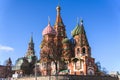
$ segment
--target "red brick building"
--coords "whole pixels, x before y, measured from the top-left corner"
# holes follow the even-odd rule
[[[5,78],[6,68],[6,66],[0,65],[0,78]]]
[[[78,23],[71,33],[72,34],[72,38],[70,39],[67,38],[65,26],[63,22],[62,18],[60,14],[61,7],[59,6],[57,6],[56,11],[57,9],[57,14],[55,23],[53,28],[50,24],[50,21],[48,21],[48,25],[45,28],[42,33],[43,37],[43,39],[40,46],[41,50],[40,51],[40,64],[39,64],[41,75],[51,75],[60,74],[83,75],[94,75],[96,74],[96,70],[95,59],[91,57],[91,50],[86,34],[83,23],[83,20],[80,21],[80,23]]]
[[[10,57],[7,61],[6,65],[4,66],[5,65],[0,65],[0,78],[5,78],[13,76],[12,75],[11,65],[12,63]]]

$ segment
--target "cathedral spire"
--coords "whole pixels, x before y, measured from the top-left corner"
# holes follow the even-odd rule
[[[59,4],[56,8],[57,12],[56,20],[55,23],[54,28],[57,33],[56,37],[57,36],[62,36],[60,37],[64,38],[66,37],[66,33],[64,24],[62,20],[60,12],[61,10],[61,8]]]
[[[33,38],[33,33],[31,33],[31,35],[29,45],[28,50],[30,48],[34,49],[34,45]]]
[[[33,31],[31,34],[30,43],[33,43]]]
[[[35,54],[34,47],[33,37],[33,33],[31,33],[30,41],[28,45],[28,51],[27,49],[26,57],[31,56]]]
[[[60,26],[64,26],[64,25],[60,14],[61,8],[59,4],[56,8],[57,12],[57,15],[55,25]]]
[[[12,64],[11,58],[9,56],[9,59],[7,61],[7,66],[11,66]]]

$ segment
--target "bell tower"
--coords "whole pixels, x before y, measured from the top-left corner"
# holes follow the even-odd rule
[[[74,54],[75,56],[73,60],[75,64],[73,72],[76,72],[77,75],[94,75],[95,73],[95,68],[96,66],[95,65],[94,58],[91,57],[91,49],[88,42],[85,30],[84,29],[83,20],[81,20],[79,25],[79,22],[73,31],[72,30],[72,35],[74,39],[75,43],[74,50]]]
[[[66,37],[65,25],[64,24],[61,17],[60,13],[61,7],[59,6],[56,7],[57,13],[56,21],[54,27],[54,28],[57,33],[56,36],[57,38],[58,36],[62,38],[62,39]]]
[[[79,23],[78,23],[74,30],[72,32],[72,36],[74,37],[75,43],[75,57],[86,56],[91,56],[91,50],[87,39],[86,32],[85,32],[83,24],[83,20],[81,20],[79,25]]]
[[[34,46],[33,37],[31,34],[29,45],[28,43],[28,51],[27,49],[26,57],[35,56]]]
[[[65,26],[62,19],[60,14],[61,8],[59,5],[56,7],[57,13],[56,20],[54,26],[54,30],[55,28],[56,34],[54,39],[55,45],[56,43],[57,51],[59,52],[57,52],[60,57],[61,57],[62,53],[62,48],[63,44],[62,46],[62,40],[67,37],[66,35],[66,31]]]

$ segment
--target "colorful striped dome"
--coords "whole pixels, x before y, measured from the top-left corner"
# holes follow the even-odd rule
[[[62,41],[62,43],[69,43],[69,39],[68,38],[64,38]]]
[[[79,22],[75,28],[74,30],[73,28],[73,31],[71,33],[73,37],[76,35],[78,35],[84,33],[85,31],[84,30],[83,21],[82,19],[79,26]]]
[[[48,34],[55,35],[56,33],[56,32],[53,28],[53,26],[52,28],[49,22],[48,25],[43,31],[42,34],[43,36]]]

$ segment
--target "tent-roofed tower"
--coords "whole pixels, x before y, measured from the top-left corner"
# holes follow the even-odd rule
[[[11,58],[9,56],[9,59],[7,61],[6,66],[11,66],[12,64]]]
[[[57,36],[58,36],[62,38],[65,38],[66,36],[66,31],[65,26],[61,17],[61,16],[60,12],[61,8],[59,4],[56,8],[57,12],[56,20],[54,26],[54,28],[57,33],[56,37]]]
[[[28,61],[31,66],[33,66],[35,63],[37,59],[36,55],[35,54],[34,46],[33,37],[33,33],[30,38],[30,42],[29,42],[27,51],[25,57]],[[30,67],[31,69],[35,67]]]
[[[35,55],[34,44],[33,39],[33,35],[31,35],[29,44],[28,45],[28,51],[27,49],[26,57],[33,56]]]
[[[61,17],[60,10],[61,12],[61,8],[59,4],[56,8],[57,12],[56,20],[54,26],[54,30],[55,28],[56,34],[54,40],[55,43],[57,47],[57,52],[58,50],[57,54],[60,55],[61,58],[62,52],[62,40],[67,37],[66,35],[66,31],[65,26]]]
[[[34,70],[33,70],[35,66],[36,60],[37,62],[37,57],[36,57],[34,48],[33,35],[31,35],[30,40],[28,44],[28,48],[26,53],[24,57],[18,58],[16,61],[15,66],[12,67],[12,70],[18,73],[21,73],[22,75],[25,74],[30,75],[28,74],[33,74],[34,72]]]
[[[91,57],[91,49],[88,42],[85,30],[84,29],[83,20],[81,20],[79,25],[79,22],[73,31],[72,30],[72,35],[73,37],[75,42],[74,47],[74,54],[75,56],[72,61],[75,63],[74,70],[73,69],[72,67],[71,69],[71,74],[74,74],[75,71],[77,75],[95,75],[96,66],[95,65],[94,58]]]
[[[73,31],[72,30],[72,35],[74,38],[75,42],[75,46],[77,50],[79,49],[81,53],[80,55],[85,55],[90,56],[91,54],[90,48],[87,38],[86,33],[84,29],[83,20],[81,20],[79,25],[79,22]],[[77,56],[77,53],[75,53],[75,56]],[[75,51],[76,51],[76,50],[75,49]]]

